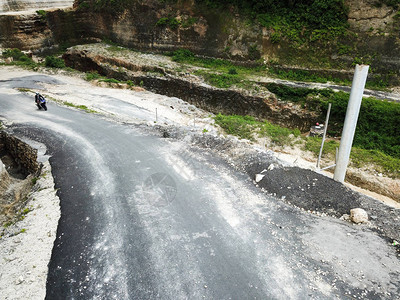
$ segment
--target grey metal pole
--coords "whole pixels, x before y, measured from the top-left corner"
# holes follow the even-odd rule
[[[323,148],[323,146],[325,141],[328,125],[330,113],[331,107],[331,103],[329,103],[328,108],[326,119],[324,126],[323,138],[322,139],[320,150],[317,162],[317,169],[320,169],[320,162],[322,154]]]
[[[350,154],[355,132],[356,127],[363,94],[368,73],[369,65],[356,65],[349,101],[347,108],[345,120],[340,144],[338,158],[334,174],[334,180],[341,182],[344,182],[346,171],[348,165]]]

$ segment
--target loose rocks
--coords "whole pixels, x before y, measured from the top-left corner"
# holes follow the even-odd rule
[[[364,223],[368,222],[368,215],[366,211],[360,208],[355,208],[350,210],[350,220],[355,223]]]

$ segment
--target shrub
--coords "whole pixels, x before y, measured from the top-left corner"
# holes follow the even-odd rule
[[[20,50],[16,48],[12,49],[7,49],[2,53],[3,57],[11,57],[15,60],[25,60],[23,59],[28,58],[25,54],[21,52],[21,50]]]
[[[101,78],[101,76],[95,71],[91,71],[93,72],[86,73],[86,78],[84,78],[88,81],[95,80]]]
[[[23,53],[22,54],[21,50],[15,48],[13,49],[7,49],[2,53],[3,57],[12,57],[14,61],[13,64],[30,68],[33,68],[37,66],[37,64],[30,58]]]
[[[45,65],[46,67],[59,68],[66,68],[65,63],[63,59],[53,56],[47,56],[45,59]]]
[[[162,17],[164,18],[160,18],[156,23],[156,26],[166,26],[174,30],[175,30],[181,25],[181,21],[175,18],[171,17]]]
[[[235,68],[231,68],[228,70],[228,74],[233,75],[234,75],[238,74]]]

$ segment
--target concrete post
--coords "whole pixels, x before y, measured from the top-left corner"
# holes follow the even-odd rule
[[[347,108],[345,120],[340,144],[339,149],[338,159],[336,165],[334,176],[334,180],[341,182],[344,182],[345,176],[355,132],[356,127],[363,94],[368,73],[369,65],[356,65],[355,70],[350,96]]]

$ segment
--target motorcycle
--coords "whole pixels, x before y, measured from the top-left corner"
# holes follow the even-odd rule
[[[39,110],[44,109],[46,111],[47,111],[46,100],[43,96],[38,93],[36,93],[35,98],[35,102]]]

